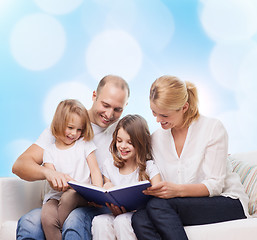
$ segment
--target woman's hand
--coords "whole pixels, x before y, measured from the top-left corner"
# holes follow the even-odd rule
[[[180,197],[180,186],[182,185],[174,184],[175,183],[161,181],[153,186],[146,188],[148,189],[142,192],[147,195],[152,195],[156,197],[168,199],[169,198]]]
[[[120,207],[116,206],[113,204],[106,203],[106,206],[110,209],[114,216],[121,215],[119,214],[125,213],[127,212],[125,208],[124,207],[118,208]]]

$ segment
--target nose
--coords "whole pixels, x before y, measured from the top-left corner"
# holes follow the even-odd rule
[[[77,131],[77,129],[72,129],[71,133],[73,134],[71,135],[76,135]]]
[[[120,146],[122,149],[126,148],[126,143],[124,142],[122,142]]]
[[[114,115],[114,113],[113,109],[110,109],[106,110],[105,114],[108,119],[112,119]]]
[[[156,116],[156,122],[159,123],[163,120],[162,119],[160,116]]]

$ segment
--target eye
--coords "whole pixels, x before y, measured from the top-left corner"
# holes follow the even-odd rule
[[[114,111],[117,112],[122,112],[124,110],[121,108],[115,108]]]

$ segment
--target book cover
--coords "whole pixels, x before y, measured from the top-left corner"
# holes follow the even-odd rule
[[[123,206],[127,211],[131,211],[135,210],[140,207],[144,206],[150,198],[150,196],[143,194],[142,191],[151,186],[150,182],[146,180],[147,181],[142,181],[135,183],[123,186],[115,186],[107,190],[103,188],[98,187],[88,184],[83,184],[69,180],[68,184],[88,201],[94,202],[100,205],[105,205],[105,203],[112,203],[120,207]]]

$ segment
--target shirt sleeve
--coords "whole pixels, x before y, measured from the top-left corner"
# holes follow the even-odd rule
[[[51,153],[50,147],[48,147],[48,148],[44,150],[43,157],[43,164],[45,163],[49,163],[54,164],[54,159],[52,154]]]
[[[78,140],[79,142],[80,140],[83,145],[84,143],[85,154],[86,158],[94,151],[96,150],[96,146],[92,140],[90,141],[86,141],[86,142],[82,139]]]
[[[147,161],[146,162],[146,172],[148,175],[150,179],[150,180],[155,176],[160,173],[159,172],[159,171],[153,160],[149,160]]]
[[[55,138],[52,134],[50,129],[49,127],[45,129],[36,141],[35,144],[44,149],[48,148],[49,146],[55,142]]]
[[[206,178],[202,182],[207,188],[209,192],[209,197],[221,195],[225,184],[225,180],[227,169],[227,160],[226,162],[228,151],[228,136],[226,131],[223,125],[220,121],[217,121],[213,129],[208,143],[206,147],[204,163],[203,164],[203,170]]]
[[[110,175],[113,174],[113,170],[112,172],[113,166],[113,159],[110,159],[108,158],[104,161],[103,166],[102,173],[106,178],[110,179]]]

